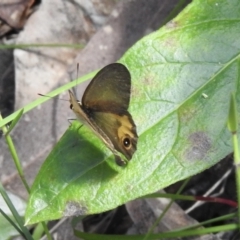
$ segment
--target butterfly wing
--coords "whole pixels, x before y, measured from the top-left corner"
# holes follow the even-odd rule
[[[137,140],[138,138],[135,125],[130,114],[130,113],[127,112],[123,115],[119,115],[111,113],[100,112],[97,112],[93,113],[93,118],[98,127],[106,134],[111,141],[117,151],[120,152],[129,160],[133,157],[132,156],[136,150]]]
[[[129,160],[131,159],[133,154],[136,150],[138,136],[137,135],[135,123],[133,122],[131,114],[127,110],[129,105],[131,89],[131,77],[129,71],[124,65],[118,63],[114,63],[105,67],[97,73],[88,86],[82,98],[82,106],[84,110],[88,115],[92,122],[103,132],[104,132],[111,141],[115,149],[120,152]]]
[[[127,68],[123,65],[119,63],[114,63],[109,65],[108,65],[98,72],[92,80],[86,89],[83,96],[82,100],[82,104],[85,109],[90,109],[91,111],[112,112],[117,114],[121,114],[122,112],[126,111],[129,105],[131,88],[131,79],[130,74]]]

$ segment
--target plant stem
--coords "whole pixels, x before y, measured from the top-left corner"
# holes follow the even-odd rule
[[[13,159],[17,170],[22,181],[28,193],[30,194],[30,188],[25,178],[21,164],[16,151],[14,144],[10,135],[11,134],[7,134],[5,137],[6,141]],[[46,223],[45,222],[41,222],[42,226],[48,238],[48,240],[52,240],[52,238],[47,227]],[[4,127],[3,125],[2,130],[5,135],[8,131],[7,127],[5,126]],[[3,119],[0,113],[0,121],[3,120]],[[17,220],[16,217],[15,219]],[[11,204],[12,206],[12,203]],[[15,215],[14,216],[15,218]]]
[[[171,200],[160,216],[158,218],[150,229],[145,236],[143,240],[147,240],[152,233],[155,228],[160,222],[164,216],[165,214],[169,209],[174,202],[176,200],[172,199]],[[187,184],[189,182],[190,178],[189,178],[185,180],[180,187],[176,194],[177,195],[179,195]]]
[[[29,185],[28,185],[24,175],[22,167],[19,159],[15,148],[13,143],[12,139],[9,134],[5,137],[5,138],[11,154],[15,164],[16,168],[23,183],[25,187],[28,192],[29,193],[30,193],[30,189]],[[4,126],[3,125],[2,130],[5,135],[7,132],[8,131],[6,126]],[[3,120],[1,114],[0,115],[0,121]]]
[[[3,198],[8,206],[20,228],[27,240],[28,239],[33,239],[27,228],[24,225],[24,223],[21,217],[18,213],[11,201],[3,187],[0,181],[0,192]]]
[[[228,122],[228,128],[229,130],[232,134],[233,147],[234,153],[234,162],[236,169],[236,182],[237,188],[238,206],[238,221],[240,224],[240,207],[239,209],[240,203],[240,161],[239,148],[237,132],[238,128],[238,122],[237,103],[235,94],[234,91],[231,95],[229,111]]]

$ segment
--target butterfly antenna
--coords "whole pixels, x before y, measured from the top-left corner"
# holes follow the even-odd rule
[[[72,88],[72,90],[75,96],[77,95],[76,89],[78,76],[79,76],[79,63],[77,63],[77,73],[75,81],[76,82],[76,86]],[[70,80],[73,81],[73,79]]]
[[[79,63],[77,63],[77,80],[79,76]]]
[[[77,80],[79,77],[79,63],[77,63],[77,74],[76,85],[77,87]]]

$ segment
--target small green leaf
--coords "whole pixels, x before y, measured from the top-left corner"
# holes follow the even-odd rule
[[[18,114],[17,115],[15,119],[14,117],[14,119],[11,123],[5,135],[6,136],[9,134],[16,125],[22,116],[22,115],[24,111],[24,109],[20,109]]]
[[[239,34],[240,30],[240,0],[227,1],[223,0],[215,0],[207,1],[195,0],[176,18],[158,31],[144,38],[127,51],[120,61],[128,67],[132,77],[132,90],[131,101],[129,110],[136,124],[139,137],[137,150],[132,159],[124,168],[115,166],[113,157],[104,144],[85,127],[79,128],[75,123],[70,127],[44,163],[32,187],[31,194],[26,213],[26,222],[30,223],[59,218],[71,215],[84,215],[102,212],[116,207],[129,201],[154,192],[178,181],[203,171],[218,162],[232,151],[231,140],[231,135],[227,128],[227,124],[230,94],[236,91],[236,100],[240,107],[240,81],[238,77],[239,70],[240,42]],[[240,111],[238,107],[238,116]]]

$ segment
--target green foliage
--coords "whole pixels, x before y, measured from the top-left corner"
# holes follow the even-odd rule
[[[227,122],[229,107],[229,101],[232,91],[236,92],[236,100],[240,107],[239,71],[240,33],[240,2],[236,0],[201,1],[195,0],[176,18],[158,31],[144,38],[127,51],[120,62],[126,65],[131,73],[132,79],[132,91],[130,111],[137,126],[139,136],[138,149],[127,166],[123,168],[114,165],[114,158],[102,142],[84,126],[79,129],[79,124],[73,123],[45,161],[32,187],[30,198],[26,213],[26,223],[33,223],[41,221],[55,219],[75,214],[84,215],[102,212],[116,207],[126,202],[156,191],[178,181],[200,172],[216,163],[232,151],[231,144],[231,135],[227,129]],[[238,107],[238,116],[240,111]]]

